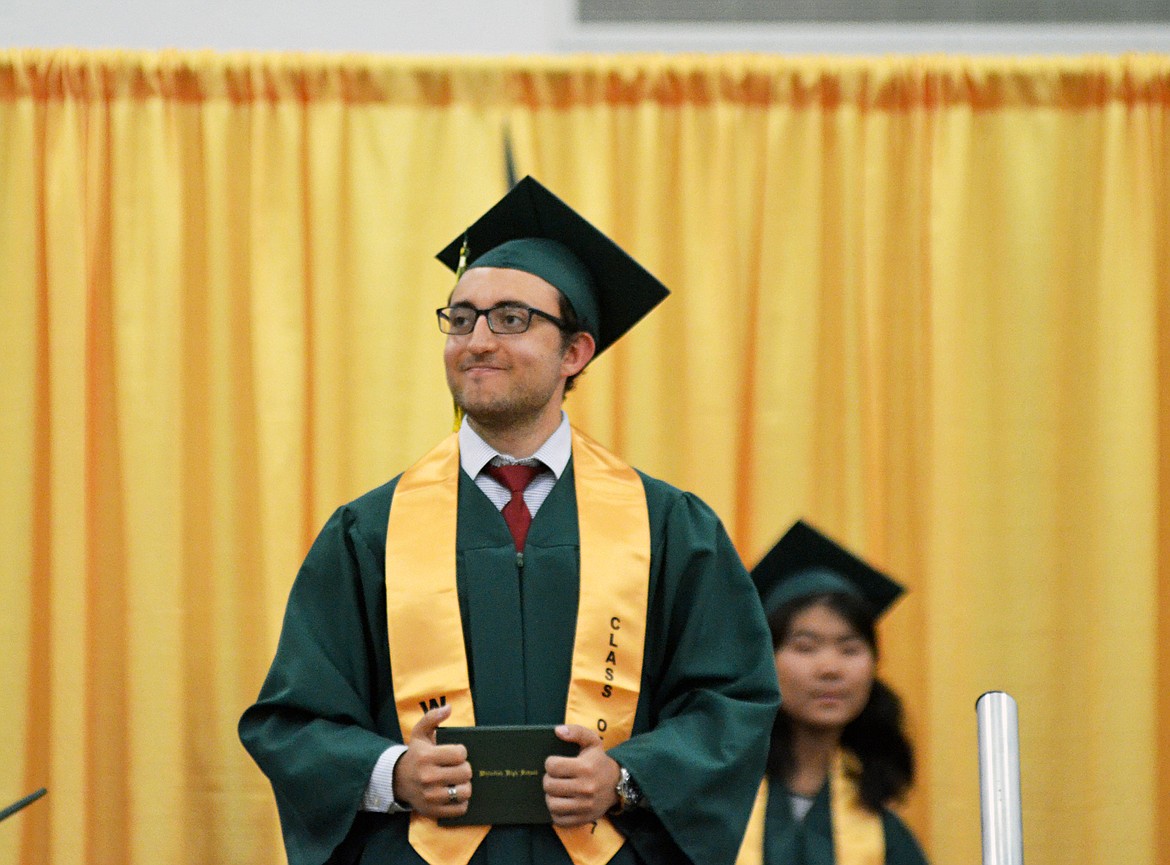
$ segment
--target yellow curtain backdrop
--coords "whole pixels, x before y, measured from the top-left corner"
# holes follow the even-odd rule
[[[450,427],[434,314],[452,281],[429,257],[505,189],[504,140],[520,173],[533,173],[618,239],[675,290],[672,298],[592,367],[568,403],[575,421],[640,467],[701,494],[722,514],[749,565],[802,514],[886,567],[913,589],[883,626],[883,673],[906,697],[923,771],[906,813],[938,865],[978,860],[979,824],[974,701],[985,689],[1006,689],[1020,702],[1025,842],[1030,863],[1170,863],[1170,57],[983,60],[970,58],[591,57],[479,60],[7,50],[0,52],[0,487],[0,639],[0,801],[47,785],[51,795],[0,826],[0,860],[36,864],[283,862],[271,792],[234,737],[237,716],[254,697],[274,648],[285,596],[309,540],[333,507],[397,473]]]

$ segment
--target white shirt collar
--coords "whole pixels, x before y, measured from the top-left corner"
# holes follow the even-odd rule
[[[514,461],[512,455],[500,454],[478,435],[464,416],[458,433],[461,467],[472,479],[476,478],[486,465],[498,455]],[[560,423],[557,428],[532,456],[550,469],[558,480],[566,468],[571,455],[571,431],[567,415],[562,410]]]

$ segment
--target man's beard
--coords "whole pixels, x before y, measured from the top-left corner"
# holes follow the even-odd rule
[[[481,400],[470,399],[465,396],[465,389],[452,387],[453,400],[462,412],[479,425],[489,429],[506,429],[524,424],[540,415],[554,398],[555,386],[546,392],[529,389],[519,393],[513,392]]]

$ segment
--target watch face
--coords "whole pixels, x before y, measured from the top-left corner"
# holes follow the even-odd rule
[[[640,791],[633,782],[629,773],[624,767],[622,767],[620,780],[618,786],[617,791],[625,806],[629,807],[637,804],[641,797]]]

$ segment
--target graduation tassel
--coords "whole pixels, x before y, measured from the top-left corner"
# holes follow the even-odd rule
[[[462,276],[467,268],[469,247],[467,234],[465,231],[459,253],[459,259],[455,273],[457,282]],[[454,411],[453,428],[456,432],[460,428],[463,416],[463,410],[456,404],[453,405]]]
[[[465,232],[462,243],[460,248],[458,264],[455,273],[457,282],[463,275],[467,268],[468,260],[468,254],[469,250],[467,233]]]

